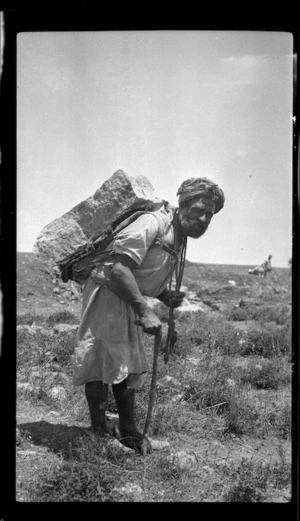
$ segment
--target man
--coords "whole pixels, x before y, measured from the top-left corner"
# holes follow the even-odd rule
[[[174,244],[180,244],[185,237],[197,238],[204,234],[212,218],[224,205],[224,193],[218,186],[206,178],[193,178],[182,183],[177,193],[179,197],[179,209],[165,207],[155,212],[146,213],[121,231],[115,238],[109,247],[110,252],[99,260],[98,266],[92,269],[83,287],[82,318],[78,333],[78,342],[75,349],[73,379],[74,385],[85,385],[85,391],[90,413],[93,431],[101,436],[109,435],[105,415],[108,397],[108,385],[112,384],[112,391],[116,401],[119,418],[119,428],[122,444],[141,452],[142,433],[136,427],[134,416],[135,390],[142,387],[144,375],[149,369],[145,353],[143,337],[144,333],[155,335],[161,327],[161,322],[152,309],[148,306],[144,296],[156,297],[168,306],[174,308],[180,305],[184,296],[182,292],[177,293],[167,289],[174,266]],[[164,449],[164,443],[157,440],[150,440],[151,449]]]
[[[262,265],[261,265],[264,271],[263,274],[264,277],[267,277],[267,273],[272,271],[272,267],[271,262],[272,255],[269,255],[267,260],[262,263]]]

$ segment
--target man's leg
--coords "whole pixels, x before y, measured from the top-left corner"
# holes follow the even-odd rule
[[[106,425],[106,419],[105,415],[107,406],[108,396],[108,384],[104,384],[100,381],[93,381],[95,382],[90,382],[85,385],[85,392],[89,408],[91,418],[92,428],[95,433],[104,436],[110,433]]]
[[[116,401],[119,418],[119,428],[121,436],[121,440],[124,445],[137,450],[141,450],[141,444],[143,436],[138,430],[136,426],[134,416],[135,394],[135,389],[127,389],[126,380],[124,380],[119,384],[112,385],[113,393]]]

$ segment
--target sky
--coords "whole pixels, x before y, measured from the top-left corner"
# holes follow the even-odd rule
[[[176,192],[183,180],[193,177],[207,177],[219,185],[225,193],[225,207],[214,216],[205,235],[199,239],[188,239],[187,259],[193,262],[220,264],[259,265],[272,253],[273,266],[286,267],[292,254],[292,163],[293,38],[291,33],[267,31],[86,31],[80,32],[28,32],[18,34],[17,41],[17,251],[31,252],[38,235],[44,227],[90,196],[119,168],[133,177],[145,175],[152,184],[158,196],[177,206]]]

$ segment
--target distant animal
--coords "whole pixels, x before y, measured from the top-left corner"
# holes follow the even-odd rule
[[[253,268],[248,270],[248,273],[251,274],[260,276],[264,276],[265,271],[263,267],[261,266],[257,266]]]

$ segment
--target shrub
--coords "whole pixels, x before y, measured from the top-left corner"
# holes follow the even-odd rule
[[[290,484],[291,480],[291,463],[287,460],[281,442],[278,447],[279,460],[274,464],[257,462],[243,458],[240,464],[237,468],[227,470],[226,474],[230,479],[231,484],[229,488],[222,498],[226,501],[233,502],[251,502],[266,501],[266,493],[269,486],[280,490]]]
[[[71,355],[73,354],[76,341],[76,331],[69,331],[71,332],[66,332],[59,335],[52,340],[51,348],[50,350],[52,354],[53,359],[59,364],[68,366],[71,362]]]
[[[272,389],[277,390],[282,385],[290,384],[291,378],[290,372],[282,358],[277,358],[270,360],[254,360],[249,363],[246,368],[243,369],[241,377],[241,384],[249,383],[258,389]]]
[[[263,416],[264,424],[264,429],[267,430],[271,428],[273,430],[277,430],[279,436],[283,439],[290,439],[292,434],[292,420],[291,403],[285,403],[281,404],[279,403],[271,403],[269,409],[265,411]]]
[[[69,394],[71,381],[66,373],[71,373],[71,356],[74,349],[76,333],[73,331],[55,336],[51,336],[48,331],[38,329],[33,333],[25,329],[17,331],[17,348],[18,396],[23,395],[27,397],[32,403],[40,402],[53,407],[57,405],[62,406],[62,402],[67,402],[70,406],[70,398]],[[52,387],[55,390],[53,396],[51,393]]]
[[[291,354],[291,330],[289,324],[284,328],[276,331],[267,329],[267,328],[261,330],[253,329],[248,330],[247,335],[240,344],[240,348],[239,351],[242,356],[253,355],[258,355],[267,358],[280,355]]]
[[[18,369],[27,365],[31,366],[34,365],[40,365],[46,362],[47,357],[46,354],[51,348],[53,344],[53,341],[46,332],[38,331],[33,334],[26,330],[18,330],[17,333],[17,367]]]
[[[32,313],[31,312],[20,315],[18,315],[17,320],[18,325],[27,325],[32,326],[34,323],[38,326],[43,326],[51,328],[57,324],[61,323],[72,324],[79,324],[79,319],[73,313],[67,310],[55,312],[48,316]]]
[[[228,320],[235,321],[245,321],[250,320],[249,314],[248,313],[246,309],[242,307],[243,308],[237,307],[239,308],[234,308],[228,313],[227,318]]]
[[[184,358],[194,346],[201,346],[201,350],[217,351],[223,354],[234,354],[238,349],[238,344],[239,336],[235,329],[225,320],[220,317],[212,316],[199,311],[181,314],[176,320],[175,328],[178,334],[178,339],[174,349],[174,354]]]
[[[261,323],[274,322],[279,325],[283,325],[289,320],[290,308],[289,306],[277,305],[273,306],[261,306],[253,310],[251,315],[253,320],[256,320]]]
[[[45,315],[41,315],[29,312],[28,313],[22,314],[17,316],[17,324],[20,325],[27,325],[31,326],[35,323],[37,325],[42,325],[46,323],[47,318]]]
[[[257,429],[260,413],[255,406],[246,393],[242,391],[238,393],[232,394],[228,403],[228,405],[224,411],[224,418],[225,422],[224,427],[224,434],[230,433],[237,435],[253,434]]]
[[[271,306],[247,304],[244,303],[243,307],[235,307],[228,312],[227,317],[228,320],[237,321],[244,321],[251,320],[256,321],[261,324],[264,324],[268,322],[274,322],[279,325],[283,325],[287,323],[290,319],[290,307],[285,305],[275,305]]]
[[[64,311],[60,311],[50,314],[46,321],[46,325],[51,328],[58,324],[62,323],[67,324],[74,324],[74,325],[79,323],[79,320],[74,314],[67,310],[62,310]]]
[[[37,487],[37,493],[39,498],[39,502],[51,501],[52,502],[100,502],[113,501],[110,493],[110,489],[100,470],[92,466],[79,461],[64,461],[61,466],[55,469],[51,472],[40,477],[40,481]]]
[[[282,488],[289,485],[291,481],[291,462],[287,461],[285,453],[281,442],[278,447],[279,458],[279,462],[274,466],[272,474],[273,474],[272,479],[274,483],[276,488]]]
[[[235,390],[235,370],[230,360],[223,358],[216,359],[210,352],[201,361],[198,371],[197,377],[193,378],[185,388],[184,399],[195,406],[197,410],[216,406],[216,412],[222,412],[227,407]]]
[[[35,500],[42,502],[112,502],[116,501],[113,491],[114,485],[122,486],[127,476],[127,471],[124,472],[124,461],[126,457],[124,453],[120,453],[114,449],[108,446],[106,440],[102,439],[99,443],[99,438],[90,434],[86,434],[75,441],[64,460],[60,459],[59,464],[54,465],[50,468],[44,464],[39,470],[38,482],[35,483]]]
[[[232,476],[232,484],[228,491],[224,496],[224,500],[230,502],[259,502],[264,498],[264,494],[268,481],[270,471],[269,467],[262,464],[255,464],[254,462],[243,459],[241,463],[233,473]]]
[[[56,336],[50,336],[48,332],[38,330],[33,334],[25,330],[21,330],[17,332],[17,368],[23,367],[27,365],[41,365],[52,360],[60,364],[69,364],[73,353],[76,339],[76,332],[74,331],[66,332]]]
[[[178,356],[184,358],[194,346],[201,346],[201,350],[213,350],[225,355],[230,355],[239,354],[243,356],[252,355],[259,355],[267,358],[291,353],[291,326],[290,322],[279,329],[271,324],[264,325],[263,327],[251,327],[241,338],[241,333],[229,323],[221,317],[208,315],[200,311],[181,314],[176,318],[175,326],[178,337],[173,353]],[[241,317],[244,312],[243,308],[236,308],[235,312]]]

